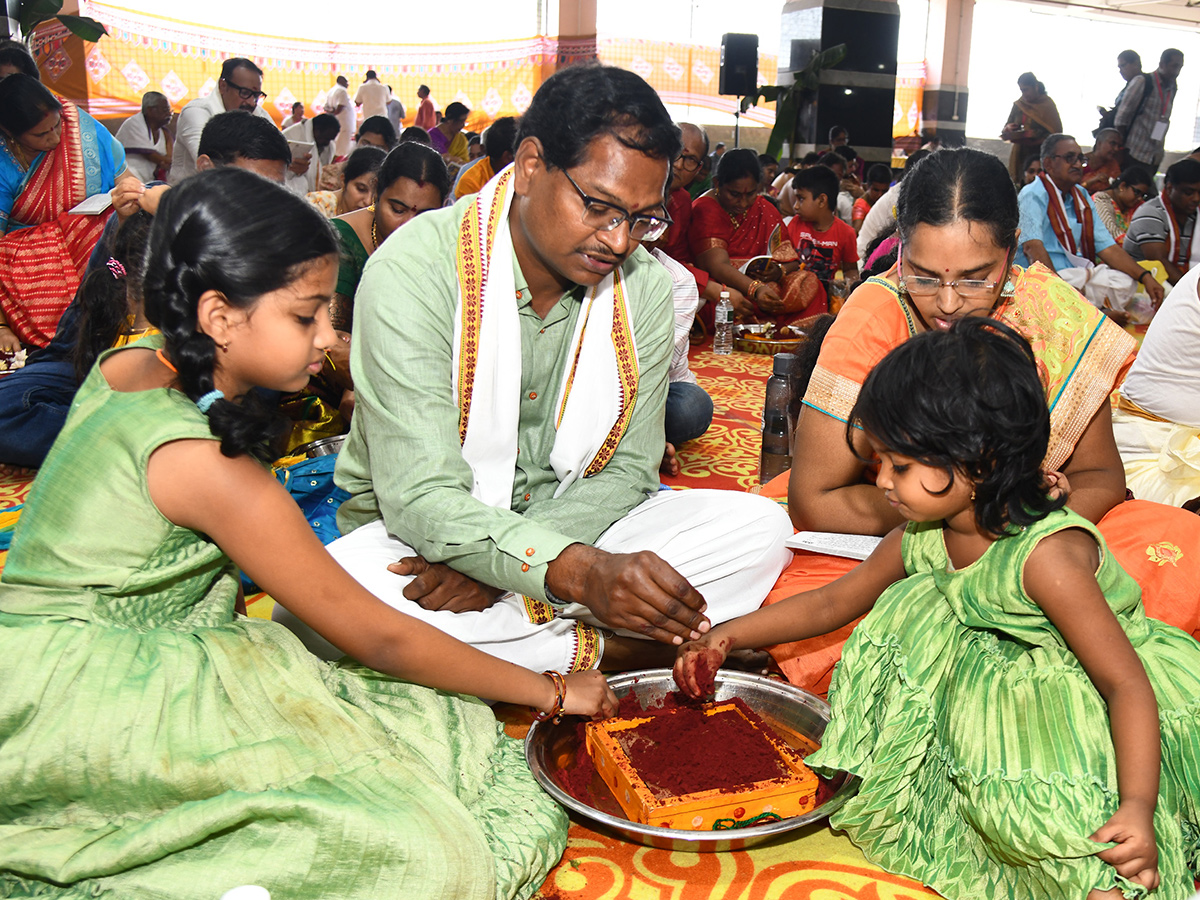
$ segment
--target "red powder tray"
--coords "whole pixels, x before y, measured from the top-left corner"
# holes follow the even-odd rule
[[[780,776],[749,783],[735,789],[718,788],[677,795],[651,790],[626,751],[631,732],[654,719],[684,714],[689,711],[676,709],[641,717],[610,719],[586,726],[586,744],[600,777],[610,789],[630,820],[644,824],[671,829],[704,831],[713,830],[719,819],[730,825],[744,823],[770,812],[782,818],[794,817],[815,809],[818,778],[803,762],[800,755],[743,705],[735,700],[706,703],[701,708],[706,717],[731,715],[739,717],[739,730],[749,726],[778,757]]]

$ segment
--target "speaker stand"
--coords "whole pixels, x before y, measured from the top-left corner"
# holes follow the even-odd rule
[[[739,95],[736,99],[736,103],[734,115],[735,119],[734,145],[734,149],[739,148],[740,144],[739,143],[740,133],[739,129],[740,125],[740,108],[741,98]]]

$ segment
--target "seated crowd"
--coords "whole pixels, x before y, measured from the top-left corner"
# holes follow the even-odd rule
[[[1100,132],[1090,159],[1072,136],[1047,128],[1030,176],[1017,119],[1052,108],[1035,78],[1014,114],[1012,163],[969,149],[917,150],[902,172],[861,160],[839,125],[824,150],[786,164],[744,148],[711,147],[704,127],[672,122],[658,94],[636,73],[599,65],[565,66],[540,86],[526,111],[469,134],[472,111],[455,101],[439,113],[425,84],[411,116],[372,70],[355,93],[342,75],[315,112],[297,103],[281,130],[261,106],[263,73],[250,59],[226,59],[214,92],[186,104],[172,130],[168,99],[153,91],[116,135],[43,85],[20,45],[0,45],[0,347],[13,367],[0,375],[0,476],[35,476],[0,577],[0,771],[10,772],[0,808],[0,893],[211,896],[253,882],[286,896],[531,897],[563,853],[568,823],[479,698],[533,707],[537,717],[614,715],[617,700],[600,673],[673,665],[687,688],[697,661],[765,647],[792,684],[830,693],[834,714],[824,761],[863,776],[859,797],[836,819],[876,862],[956,896],[1035,896],[1055,882],[1093,900],[1163,885],[1172,898],[1194,879],[1200,830],[1200,739],[1191,672],[1172,687],[1163,672],[1194,669],[1200,532],[1200,270],[1192,244],[1200,198],[1200,160],[1171,164],[1159,193],[1153,165],[1125,164],[1129,124]],[[741,320],[810,329],[792,469],[758,493],[660,489],[660,472],[678,474],[680,449],[710,428],[715,405],[687,362],[724,292]],[[953,787],[951,753],[974,753],[989,779],[996,756],[950,739],[971,726],[961,692],[981,655],[1024,667],[1036,645],[1048,704],[1065,697],[1062,719],[1009,736],[1006,785]],[[287,475],[304,444],[340,436],[322,512],[302,508]],[[867,564],[788,550],[794,529],[883,536]],[[906,741],[945,748],[935,777],[887,755],[886,717],[905,718]],[[883,707],[873,750],[844,729],[871,701]],[[273,622],[243,616],[245,580],[274,597]],[[912,650],[912,666],[881,650],[924,635],[951,651]],[[903,789],[930,803],[930,815],[907,822],[891,801]],[[1061,778],[1082,786],[1075,805],[1036,786]],[[108,193],[112,206],[97,216],[70,212],[80,200]],[[1079,754],[1045,750],[1087,723]],[[1020,804],[1021,835],[989,821]],[[1140,350],[1126,323],[1150,318]],[[896,716],[891,690],[918,712]],[[336,863],[311,864],[336,841]],[[880,834],[915,825],[899,844]]]

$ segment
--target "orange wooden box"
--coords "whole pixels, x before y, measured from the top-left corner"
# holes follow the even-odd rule
[[[774,813],[782,818],[797,816],[815,808],[818,778],[804,763],[797,752],[769,730],[745,716],[735,702],[716,702],[705,705],[705,716],[732,711],[774,746],[788,774],[779,778],[750,784],[737,791],[714,789],[679,796],[657,797],[646,785],[615,736],[622,731],[635,729],[652,717],[615,718],[586,725],[586,744],[599,775],[612,792],[630,820],[649,825],[682,830],[713,830],[717,820],[745,821],[766,813]],[[677,711],[672,710],[659,714],[669,716]]]

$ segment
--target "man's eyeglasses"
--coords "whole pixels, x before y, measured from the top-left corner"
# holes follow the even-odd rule
[[[962,299],[987,299],[993,296],[1001,281],[988,281],[972,279],[949,281],[944,281],[938,278],[921,276],[904,276],[902,249],[898,255],[899,288],[913,297],[927,297],[936,295],[944,287],[952,288]],[[1010,251],[1007,256],[1003,272],[1007,273],[1010,268],[1014,251]]]
[[[701,158],[687,154],[681,154],[676,160],[677,165],[685,171],[691,172],[698,171],[704,162]]]
[[[660,238],[673,222],[668,215],[654,216],[642,214],[632,214],[623,208],[587,195],[576,183],[564,168],[562,172],[578,194],[583,204],[582,223],[590,229],[608,232],[614,231],[624,222],[629,221],[630,238],[639,241],[654,241]]]
[[[242,87],[226,79],[222,79],[229,88],[237,92],[240,98],[245,100],[266,98],[267,94],[261,90]]]
[[[1081,165],[1087,165],[1089,157],[1085,154],[1067,153],[1069,154],[1055,154],[1049,158],[1058,158],[1063,160],[1069,165],[1073,165],[1078,162]]]

